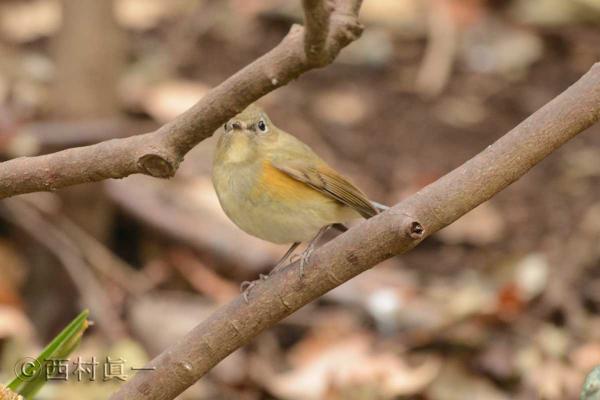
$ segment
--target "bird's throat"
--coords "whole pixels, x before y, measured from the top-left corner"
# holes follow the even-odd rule
[[[244,134],[236,134],[227,139],[226,149],[222,156],[224,162],[231,163],[243,163],[251,160],[253,156],[254,152],[253,146],[251,144],[248,136]]]

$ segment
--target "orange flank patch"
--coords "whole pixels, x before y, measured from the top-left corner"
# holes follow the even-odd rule
[[[261,175],[256,188],[262,193],[266,193],[275,198],[290,201],[299,201],[320,200],[329,199],[328,197],[305,184],[293,178],[276,168],[268,161],[264,161]]]

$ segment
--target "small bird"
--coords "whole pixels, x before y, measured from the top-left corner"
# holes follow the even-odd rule
[[[370,201],[362,191],[326,163],[308,146],[292,135],[276,127],[262,109],[253,104],[225,124],[217,145],[213,164],[212,179],[219,201],[226,215],[240,228],[249,234],[270,242],[281,244],[293,244],[271,272],[277,271],[301,242],[310,242],[301,256],[301,274],[318,241],[329,227],[362,217],[370,218],[386,207]]]

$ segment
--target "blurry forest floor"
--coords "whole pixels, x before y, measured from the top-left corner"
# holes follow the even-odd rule
[[[515,184],[409,253],[383,263],[309,305],[228,358],[180,398],[235,399],[576,399],[585,374],[600,361],[600,128],[596,127],[564,146]],[[593,0],[365,0],[362,16],[366,29],[362,39],[348,47],[331,67],[309,73],[259,101],[277,126],[300,137],[379,202],[395,204],[469,159],[566,88],[600,59],[600,4]],[[210,182],[210,163],[217,134],[191,151],[174,179],[163,181],[141,176],[5,200],[0,205],[0,381],[8,380],[18,357],[32,355],[82,307],[90,307],[97,325],[87,334],[79,351],[83,359],[123,358],[129,366],[139,367],[239,292],[239,283],[268,270],[286,248],[265,243],[240,231],[222,214]],[[60,52],[61,3],[53,0],[12,0],[0,2],[0,149],[3,158],[37,154],[150,130],[180,114],[205,92],[277,44],[292,23],[301,21],[299,1],[116,0],[115,56],[84,61],[75,43],[72,51]],[[106,398],[118,382],[81,383],[50,383],[39,397],[45,399]],[[117,70],[114,87],[94,80],[99,70]],[[66,106],[89,104],[92,112],[66,112]],[[90,81],[104,93],[89,92]],[[96,68],[81,71],[80,64]]]

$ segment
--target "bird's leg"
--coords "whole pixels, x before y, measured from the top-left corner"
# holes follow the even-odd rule
[[[278,262],[268,275],[269,276],[279,271],[284,266],[286,261],[297,247],[300,245],[300,242],[294,242]]]
[[[242,295],[246,303],[250,302],[248,297],[251,291],[260,281],[268,279],[269,276],[280,271],[285,264],[285,262],[300,244],[300,242],[294,242],[268,275],[260,274],[259,279],[252,281],[243,281],[239,289],[242,291]],[[308,244],[306,249],[302,253],[300,257],[300,273],[302,277],[304,274],[304,267],[310,260],[310,258],[315,249],[317,243],[327,230],[333,227],[343,232],[347,229],[343,224],[332,224],[324,226],[320,229],[312,240]]]
[[[257,282],[257,280],[253,280],[255,281],[245,281],[241,283],[240,288],[241,293],[242,291],[242,296],[244,300],[247,304],[249,303],[249,299],[248,298],[250,292]]]
[[[342,233],[346,232],[349,229],[344,224],[340,223],[334,223],[336,224],[332,224],[331,227],[337,230]]]
[[[295,249],[299,246],[300,242],[294,242],[291,246],[282,257],[268,275],[259,274],[259,279],[252,281],[245,281],[240,285],[240,289],[243,297],[246,303],[250,302],[249,301],[248,297],[251,291],[260,281],[265,280],[274,273],[278,272],[285,264],[285,262]]]
[[[304,268],[306,264],[310,261],[310,258],[315,249],[316,244],[326,231],[332,227],[332,225],[326,225],[319,230],[315,236],[309,243],[307,247],[301,255],[300,262],[300,273],[302,277],[304,274]]]

